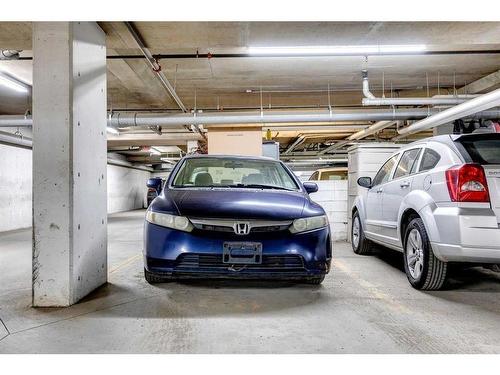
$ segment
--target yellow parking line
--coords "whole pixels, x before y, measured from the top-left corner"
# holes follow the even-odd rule
[[[133,262],[137,259],[143,256],[141,255],[143,254],[137,254],[127,259],[121,263],[114,267],[109,270],[109,272],[110,274],[127,265]]]

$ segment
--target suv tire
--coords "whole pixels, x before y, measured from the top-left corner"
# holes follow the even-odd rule
[[[412,220],[406,228],[404,240],[404,266],[407,277],[411,285],[415,288],[421,290],[438,290],[442,288],[445,283],[448,271],[448,264],[439,260],[434,254],[425,228],[422,219],[418,217]]]
[[[373,243],[365,237],[358,211],[353,214],[352,220],[351,237],[351,242],[352,248],[355,253],[359,255],[366,255],[371,253],[373,249]]]

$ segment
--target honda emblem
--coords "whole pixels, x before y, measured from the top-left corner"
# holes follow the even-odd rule
[[[249,223],[245,222],[236,222],[234,225],[234,232],[238,235],[245,235],[249,234],[250,230],[250,226]]]

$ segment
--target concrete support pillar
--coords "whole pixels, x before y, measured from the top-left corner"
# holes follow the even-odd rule
[[[106,134],[106,59],[105,34],[95,22],[34,22],[33,27],[33,256],[33,306],[67,306],[73,304],[107,281],[107,204],[106,163],[107,157]]]

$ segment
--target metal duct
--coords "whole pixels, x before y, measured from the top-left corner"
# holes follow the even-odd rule
[[[409,126],[398,130],[399,135],[393,139],[396,140],[406,137],[405,136],[436,127],[453,121],[457,119],[463,119],[473,115],[477,116],[478,112],[486,110],[500,105],[500,88],[487,94],[485,94],[461,104],[445,110],[441,112],[416,122]]]
[[[465,102],[478,96],[479,95],[439,95],[431,97],[395,98],[379,98],[374,96],[371,92],[369,86],[368,72],[365,70],[362,71],[362,82],[364,98],[362,100],[362,106],[402,106],[425,105],[429,105],[434,106],[438,105],[445,106],[451,106],[460,104]]]

